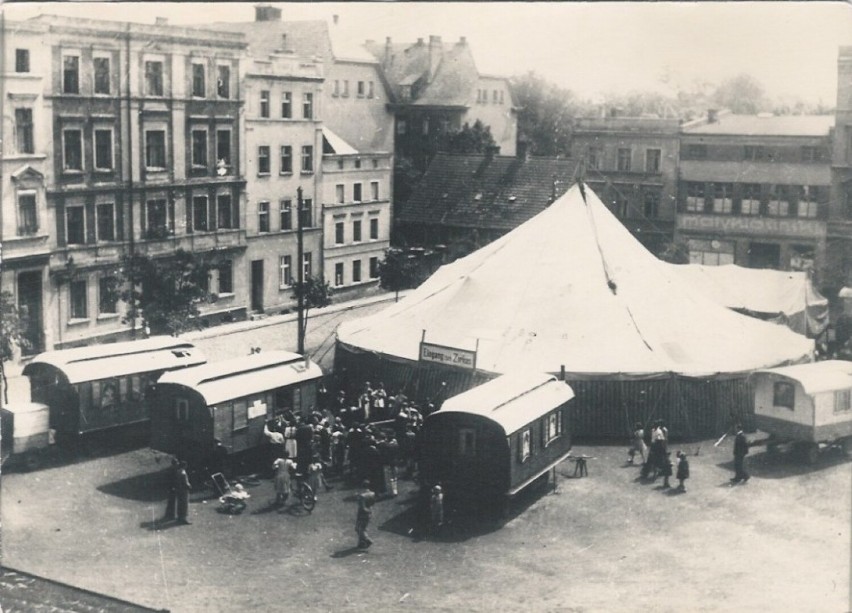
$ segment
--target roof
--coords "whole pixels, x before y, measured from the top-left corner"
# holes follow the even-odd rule
[[[553,181],[557,179],[556,196],[561,196],[568,188],[576,167],[575,161],[562,158],[491,156],[483,154],[462,154],[438,153],[406,202],[399,207],[396,218],[399,222],[509,230],[520,225],[545,209],[552,200],[554,188]]]
[[[532,372],[518,374],[504,375],[446,400],[437,414],[443,414],[455,412],[482,416],[499,424],[508,435],[574,398],[574,393],[569,385],[549,374]]]
[[[576,186],[525,223],[468,256],[444,266],[405,298],[376,314],[340,324],[337,339],[344,346],[413,362],[419,358],[419,345],[424,329],[431,342],[451,347],[478,346],[477,369],[500,374],[530,369],[554,374],[562,366],[574,377],[668,377],[674,373],[692,377],[741,373],[808,360],[813,352],[814,342],[781,326],[742,315],[714,302],[690,286],[640,244],[587,186]]]
[[[34,402],[18,402],[16,403],[11,403],[2,407],[0,410],[16,415],[22,415],[45,412],[49,411],[49,407],[45,404]]]
[[[359,152],[329,128],[324,126],[322,129],[322,134],[324,138],[333,151],[334,154],[345,155],[357,154]]]
[[[837,390],[852,389],[852,362],[840,360],[823,361],[765,370],[758,372],[757,375],[768,375],[784,377],[800,383],[808,395],[812,395],[823,392]]]
[[[203,26],[227,32],[242,32],[246,37],[249,53],[257,57],[264,57],[273,53],[290,52],[299,57],[310,58],[317,58],[322,61],[331,60],[333,56],[327,23],[322,20],[308,20],[304,21],[219,22]]]
[[[207,364],[193,368],[167,373],[160,378],[158,385],[170,384],[191,388],[202,396],[208,406],[255,393],[267,391],[302,381],[319,378],[324,374],[315,362],[306,362],[304,357],[298,354],[284,351],[269,351]]]
[[[783,116],[765,115],[744,115],[720,114],[717,121],[710,123],[703,123],[694,127],[686,126],[682,129],[685,134],[729,135],[752,136],[827,136],[834,125],[834,115],[787,115]]]
[[[173,337],[158,336],[146,339],[46,352],[37,355],[24,369],[23,374],[29,377],[34,368],[43,365],[51,366],[61,371],[71,384],[82,382],[149,372],[174,370],[206,363],[206,359],[201,351],[190,343]]]

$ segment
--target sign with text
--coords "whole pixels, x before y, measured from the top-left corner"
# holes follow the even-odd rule
[[[474,370],[476,367],[476,351],[460,349],[423,342],[420,343],[420,362],[431,362],[445,365]]]
[[[679,215],[677,219],[677,225],[680,230],[696,230],[717,232],[721,233],[732,232],[756,235],[767,235],[813,237],[819,238],[825,236],[826,228],[824,222],[812,220],[782,218],[737,217],[690,215]]]

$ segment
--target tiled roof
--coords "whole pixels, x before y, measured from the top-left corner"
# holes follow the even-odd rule
[[[689,134],[760,136],[827,136],[834,125],[834,115],[791,115],[787,116],[761,115],[738,115],[726,114],[719,116],[718,121],[711,123],[706,123],[692,127],[684,127],[683,132]]]
[[[333,57],[327,22],[320,20],[310,21],[283,21],[241,22],[237,23],[219,22],[205,26],[223,31],[243,32],[249,45],[249,53],[257,57],[265,57],[274,52],[290,51],[299,57],[311,58],[316,57],[323,61],[331,60]]]
[[[397,220],[403,223],[416,223],[496,229],[511,229],[526,221],[544,209],[552,201],[555,179],[557,197],[565,193],[573,182],[576,164],[573,160],[561,158],[525,158],[504,156],[490,157],[484,154],[460,154],[438,153],[409,198],[396,213]]]

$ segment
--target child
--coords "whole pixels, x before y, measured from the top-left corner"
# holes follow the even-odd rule
[[[679,480],[679,485],[677,489],[682,492],[685,492],[684,481],[689,478],[689,465],[686,454],[682,451],[678,451],[677,455],[678,459],[676,478]]]
[[[430,504],[431,526],[432,530],[436,532],[440,529],[443,524],[444,520],[443,495],[441,485],[434,485],[431,491]]]
[[[251,496],[245,490],[243,484],[236,484],[233,490],[220,497],[220,501],[224,507],[229,513],[238,514],[242,512],[247,507],[246,500]]]
[[[376,494],[370,489],[368,480],[363,482],[363,491],[358,496],[358,508],[356,517],[355,530],[358,536],[358,549],[367,549],[374,543],[367,533],[367,529],[372,515],[372,507],[376,500]]]
[[[662,461],[661,474],[664,478],[662,489],[666,489],[670,488],[669,478],[673,475],[673,465],[670,457],[671,453],[667,451]]]
[[[629,455],[628,464],[632,465],[634,462],[634,457],[636,453],[639,453],[642,459],[643,464],[645,464],[647,447],[644,440],[644,430],[641,422],[635,422],[634,427],[632,445],[628,452]]]

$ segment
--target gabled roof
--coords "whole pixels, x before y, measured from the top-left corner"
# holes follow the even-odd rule
[[[778,116],[766,114],[748,115],[720,114],[717,121],[710,123],[703,123],[693,126],[686,126],[682,129],[684,134],[726,135],[753,136],[828,136],[831,128],[834,127],[834,115],[794,115]]]
[[[410,197],[400,208],[396,216],[398,221],[404,223],[422,223],[506,230],[513,229],[543,210],[552,201],[555,181],[557,198],[567,191],[576,169],[576,163],[570,159],[534,157],[528,159],[506,156],[489,156],[485,154],[460,154],[438,153]]]
[[[322,61],[331,61],[333,57],[327,22],[320,20],[303,21],[219,22],[205,26],[217,30],[243,33],[247,40],[249,53],[256,57],[265,57],[273,53],[289,52],[299,57],[308,58],[317,58]]]
[[[808,395],[813,395],[821,392],[852,389],[852,362],[843,360],[830,360],[759,371],[757,375],[768,375],[787,378],[800,383]]]

